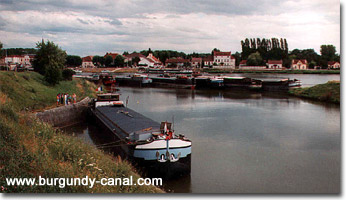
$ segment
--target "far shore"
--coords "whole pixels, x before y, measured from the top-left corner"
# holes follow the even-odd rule
[[[340,70],[249,70],[219,69],[207,69],[203,68],[205,69],[200,69],[192,70],[197,72],[214,73],[271,73],[290,74],[340,74]],[[83,72],[92,73],[100,73],[106,71],[106,72],[117,73],[136,73],[140,71],[139,68],[81,68],[77,70],[79,70]],[[166,68],[164,69],[168,70],[171,68]]]

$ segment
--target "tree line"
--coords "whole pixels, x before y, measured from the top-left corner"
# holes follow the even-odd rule
[[[281,39],[275,38],[268,39],[264,38],[260,39],[261,38],[245,38],[247,39],[241,41],[242,50],[241,57],[242,60],[247,60],[247,65],[253,66],[256,65],[265,65],[266,61],[269,60],[283,60],[284,65],[286,66],[290,65],[289,61],[288,60],[288,44],[286,39],[284,38],[279,38]]]
[[[0,57],[3,57],[7,55],[7,56],[18,55],[35,54],[36,54],[37,50],[38,49],[32,48],[13,48],[1,49],[0,47]]]
[[[261,65],[265,65],[268,60],[283,60],[283,66],[290,68],[291,63],[293,59],[306,59],[310,65],[308,67],[312,69],[316,66],[319,66],[325,70],[328,66],[328,61],[335,61],[340,62],[340,55],[336,54],[336,50],[335,46],[331,45],[320,45],[320,55],[316,53],[314,49],[302,49],[304,50],[295,49],[291,51],[288,50],[288,41],[284,38],[273,38],[269,39],[251,38],[250,39],[246,38],[246,39],[241,41],[242,51],[240,58],[243,60],[247,60],[247,65],[252,66]],[[239,59],[239,55],[234,56]]]
[[[304,50],[295,49],[289,52],[287,40],[282,38],[260,39],[249,39],[247,38],[243,41],[241,41],[242,49],[241,53],[237,52],[231,55],[236,58],[236,65],[238,65],[241,60],[247,60],[247,65],[264,65],[267,60],[284,60],[284,66],[289,67],[293,59],[306,59],[309,63],[309,69],[319,65],[323,68],[328,68],[328,61],[336,61],[340,62],[340,55],[336,53],[336,48],[332,45],[320,45],[320,55],[315,52],[314,49],[302,49]],[[0,41],[0,52],[10,55],[36,54],[33,63],[34,70],[45,76],[46,81],[51,84],[57,84],[60,80],[67,79],[71,79],[73,72],[65,69],[66,66],[76,67],[82,65],[82,57],[75,55],[69,55],[57,45],[50,41],[45,42],[43,39],[42,41],[37,43],[35,49],[29,48],[17,48],[3,49],[3,45]],[[150,48],[139,52],[147,57],[151,53],[156,57],[164,64],[168,58],[176,57],[180,57],[185,59],[189,59],[193,57],[204,57],[211,56],[216,51],[221,51],[215,47],[210,53],[196,53],[184,54],[186,53],[170,50],[158,50],[152,51]],[[126,63],[124,57],[121,55],[117,55],[113,60],[113,56],[94,56],[92,62],[100,67],[105,66],[110,66],[121,67],[127,65],[138,64],[141,58],[137,57]],[[129,53],[125,51],[123,55],[127,55]]]

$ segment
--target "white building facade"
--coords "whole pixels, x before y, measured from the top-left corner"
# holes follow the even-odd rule
[[[308,65],[307,60],[292,60],[292,63],[291,68],[295,70],[304,70],[308,69]]]
[[[231,54],[231,52],[220,52],[214,51],[213,61],[213,68],[228,68],[235,69],[235,59]],[[215,62],[216,65],[214,65]]]
[[[140,61],[137,63],[140,65],[150,67],[154,67],[155,62],[154,62],[150,59],[149,59],[146,57],[140,57]]]

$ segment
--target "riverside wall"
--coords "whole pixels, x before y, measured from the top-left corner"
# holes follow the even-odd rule
[[[52,126],[57,127],[62,127],[72,125],[78,123],[86,119],[88,106],[89,103],[92,99],[88,97],[84,98],[84,99],[77,103],[64,106],[58,107],[41,112],[35,113],[36,117],[44,122],[50,123]]]

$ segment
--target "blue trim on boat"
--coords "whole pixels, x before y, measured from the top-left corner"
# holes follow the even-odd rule
[[[141,158],[145,160],[157,160],[156,154],[157,152],[158,151],[160,155],[163,154],[165,155],[166,153],[166,149],[161,149],[159,150],[155,149],[145,150],[141,150],[135,149],[134,152],[133,156],[136,158]],[[169,153],[171,154],[173,153],[176,157],[180,152],[180,158],[182,158],[187,157],[190,153],[191,155],[191,146],[187,148],[173,148],[175,149],[169,148]]]

